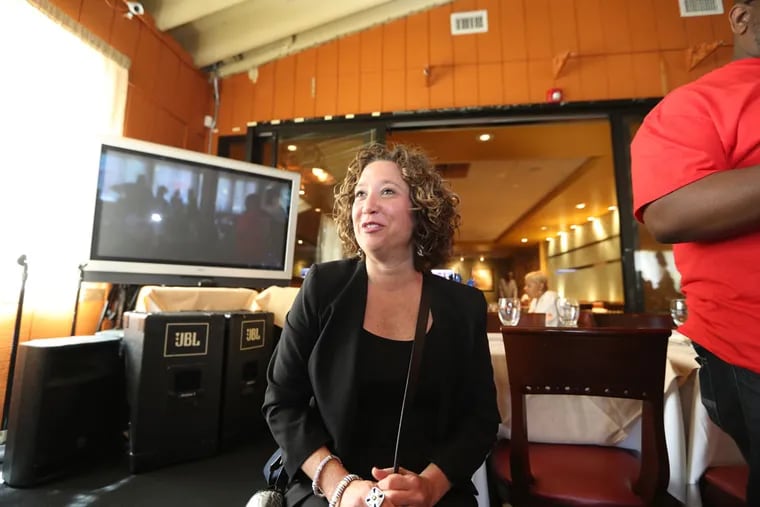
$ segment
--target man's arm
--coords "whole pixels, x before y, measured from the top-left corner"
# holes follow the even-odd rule
[[[760,165],[714,173],[678,189],[648,204],[643,213],[643,221],[656,240],[663,243],[672,243],[720,240],[760,228]]]

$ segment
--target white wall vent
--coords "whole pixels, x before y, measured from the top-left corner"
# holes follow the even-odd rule
[[[687,17],[724,14],[723,2],[722,0],[679,0],[680,13],[682,17]]]
[[[487,10],[479,10],[477,11],[470,11],[454,13],[451,14],[451,35],[457,35],[488,32],[488,21]]]

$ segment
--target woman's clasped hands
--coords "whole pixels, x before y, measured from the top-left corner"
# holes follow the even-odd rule
[[[356,481],[347,488],[340,503],[341,507],[400,507],[431,507],[434,503],[433,485],[429,479],[403,468],[397,473],[393,473],[393,468],[387,468],[381,469],[376,467],[372,469],[373,476],[379,482],[375,483],[369,481]]]
[[[380,469],[374,468],[372,474],[381,478],[376,484],[371,481],[355,481],[347,488],[340,501],[339,507],[400,507],[413,506],[426,507],[432,505],[425,494],[424,479],[413,473],[402,469],[399,473],[394,474],[391,469]]]

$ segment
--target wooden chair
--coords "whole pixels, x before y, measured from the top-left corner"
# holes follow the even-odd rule
[[[546,327],[546,313],[533,313],[521,312],[520,319],[516,327]]]
[[[502,331],[508,367],[512,415],[511,441],[500,440],[490,456],[491,474],[507,484],[510,493],[509,502],[515,506],[601,506],[670,505],[674,500],[665,492],[670,478],[664,427],[664,378],[669,330],[660,329],[578,328],[535,328],[503,327]],[[528,394],[589,395],[643,400],[641,454],[618,447],[528,443],[525,398]]]
[[[746,491],[749,473],[749,467],[745,464],[740,465],[734,465],[712,466],[707,469],[700,481],[701,498],[703,507],[746,507]]]
[[[517,325],[519,327],[545,327],[546,317],[546,313],[529,313],[521,312],[520,319]],[[488,312],[487,317],[487,333],[500,333],[502,325],[496,312]]]
[[[639,328],[656,328],[673,329],[674,325],[670,315],[666,314],[626,313],[591,313],[591,318],[592,326],[597,327]]]
[[[500,332],[501,324],[497,312],[490,312],[490,310],[487,314],[487,333],[496,333]]]

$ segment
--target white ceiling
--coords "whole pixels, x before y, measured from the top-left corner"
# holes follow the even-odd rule
[[[559,187],[578,169],[583,165],[586,159],[539,159],[523,160],[507,159],[475,162],[470,165],[466,178],[450,180],[452,188],[461,198],[460,211],[463,223],[457,240],[465,242],[493,242],[548,194]]]
[[[141,3],[147,12],[155,19],[158,29],[169,33],[193,58],[195,64],[200,68],[216,68],[219,75],[224,76],[247,71],[265,63],[319,44],[436,6],[449,3],[453,0],[191,0],[146,0]]]

